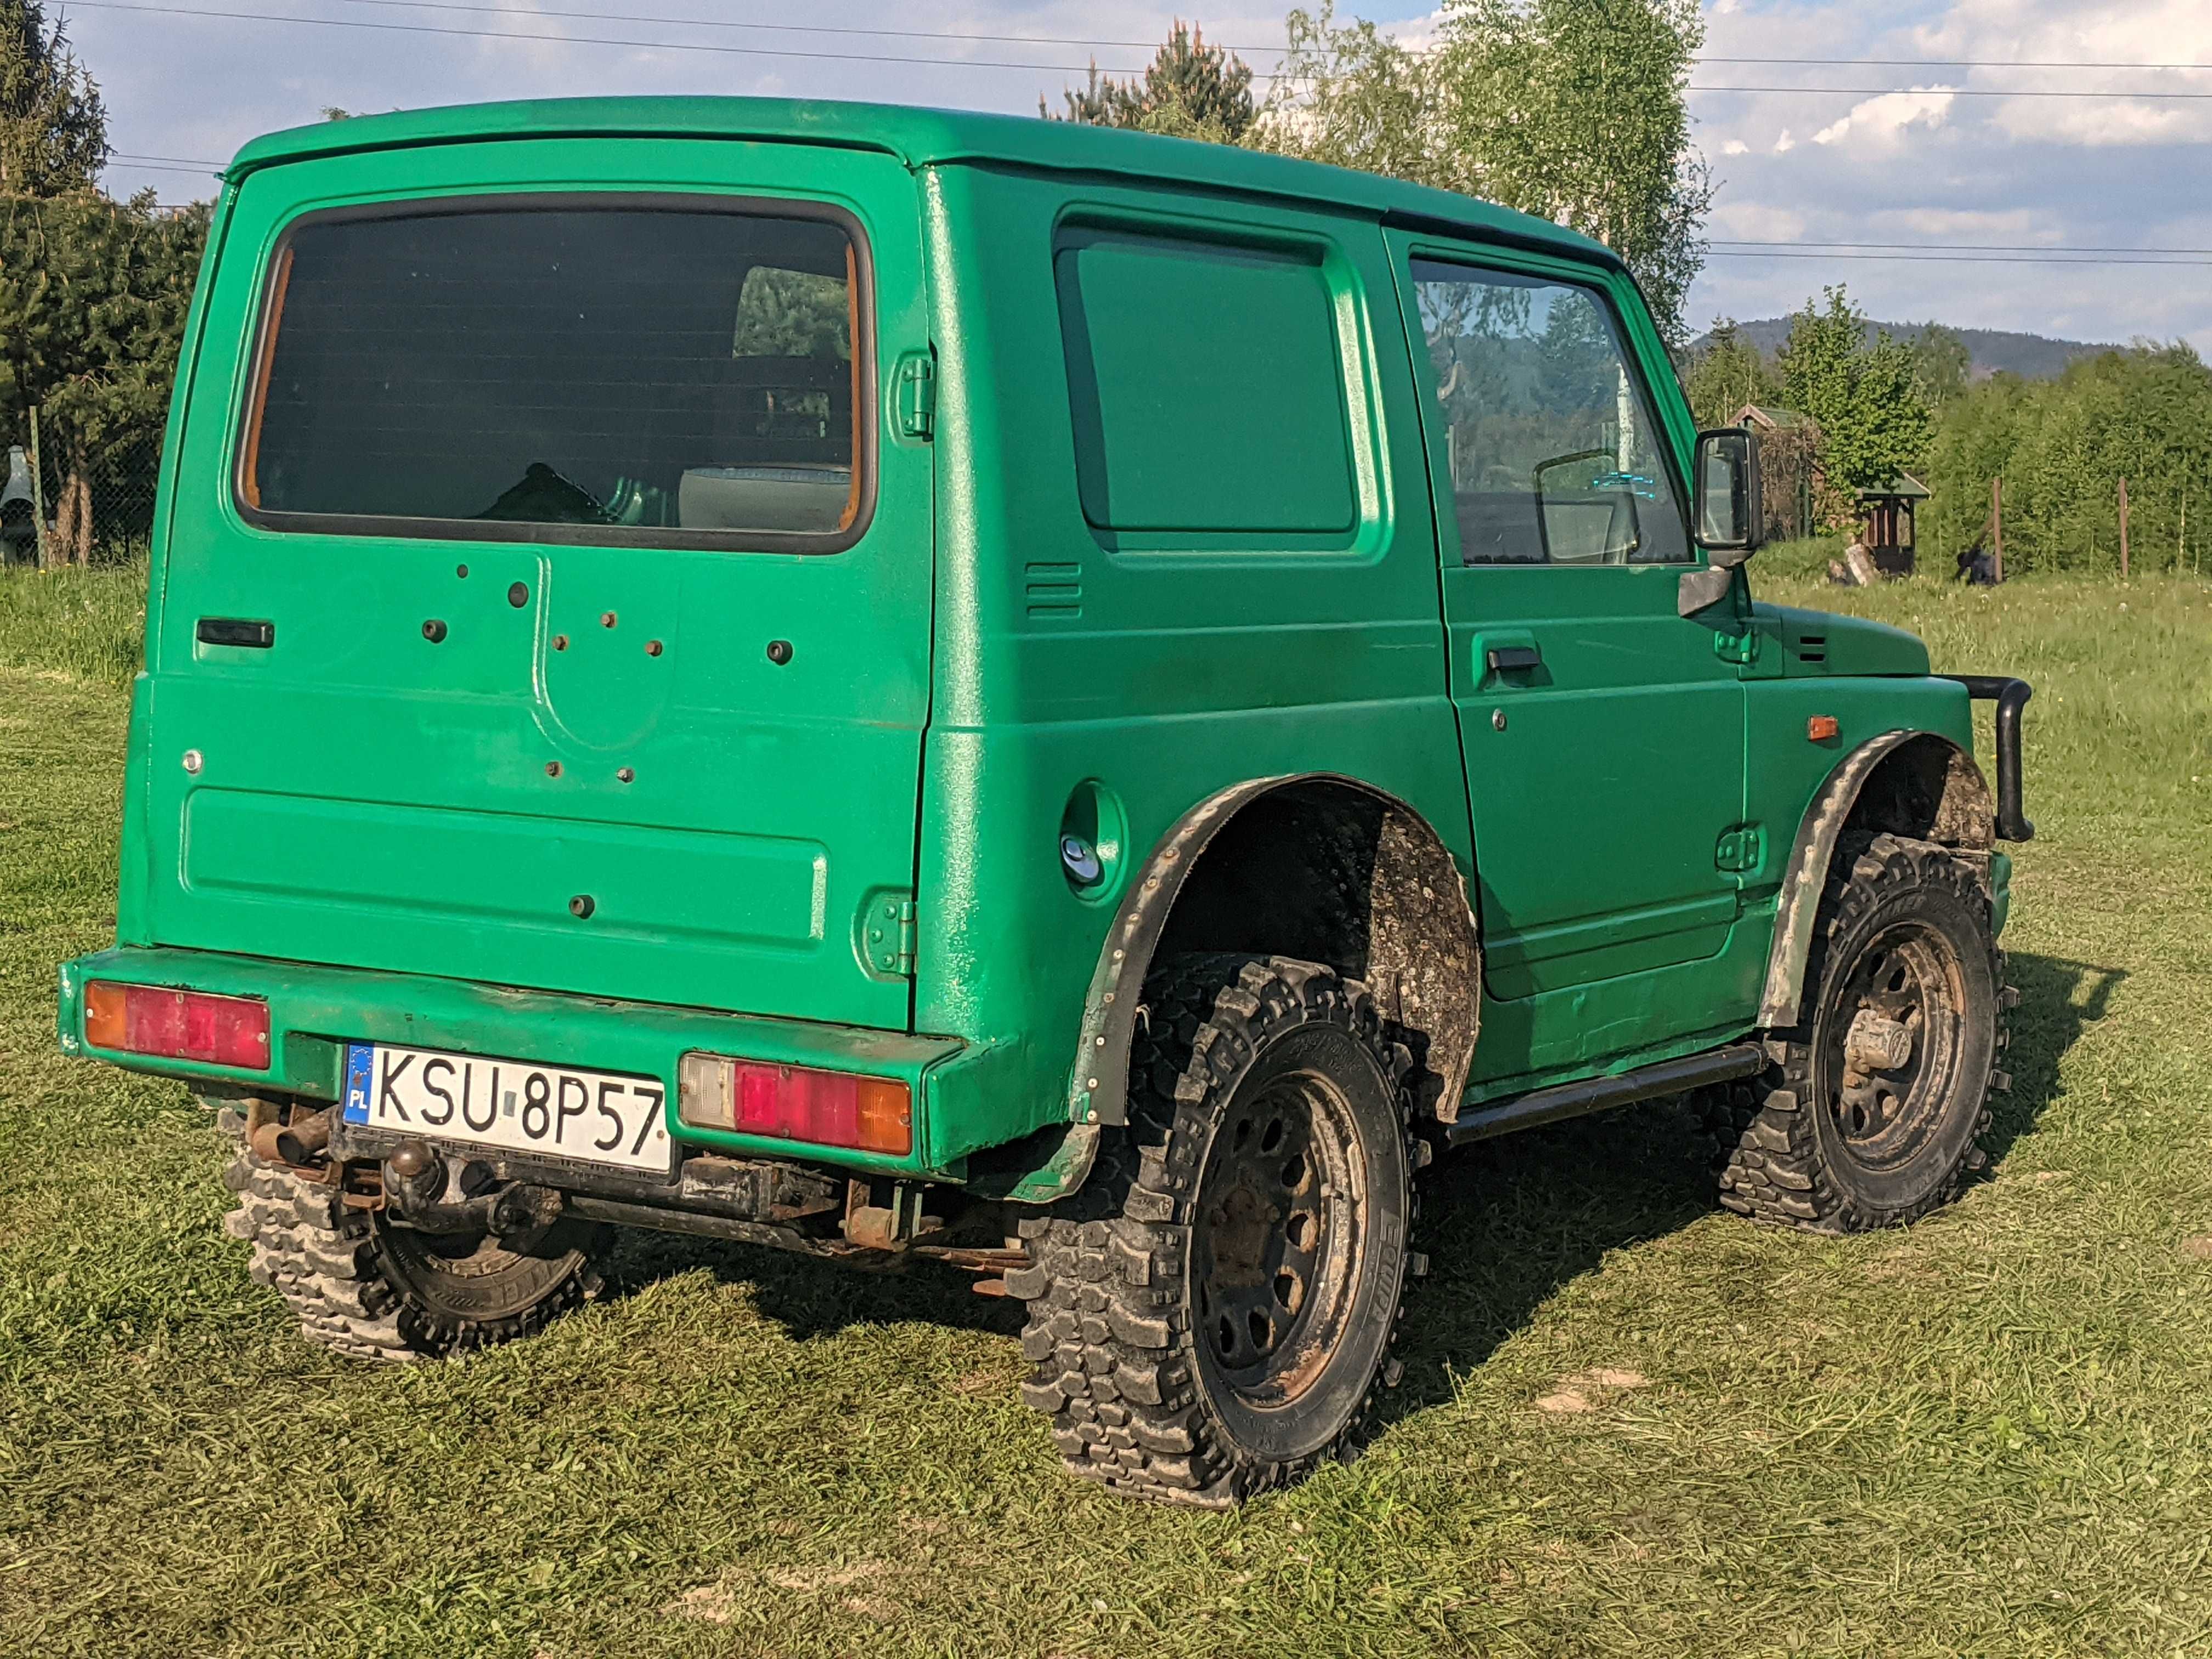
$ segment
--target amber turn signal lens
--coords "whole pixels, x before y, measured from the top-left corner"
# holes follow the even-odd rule
[[[95,981],[87,986],[85,1000],[85,1034],[87,1042],[94,1047],[118,1051],[127,1051],[125,987]]]
[[[1838,718],[1830,715],[1817,715],[1808,718],[1807,733],[1808,741],[1820,742],[1832,740],[1839,735],[1840,726]]]

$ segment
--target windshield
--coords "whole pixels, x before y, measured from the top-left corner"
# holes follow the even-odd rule
[[[848,541],[862,507],[864,445],[858,443],[855,334],[862,325],[856,244],[839,222],[712,205],[577,205],[507,204],[311,217],[290,232],[272,269],[240,459],[240,495],[250,513],[280,527],[512,537],[562,526],[573,539],[786,545],[793,538]]]

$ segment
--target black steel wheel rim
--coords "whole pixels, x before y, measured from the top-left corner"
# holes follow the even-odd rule
[[[1289,1406],[1308,1392],[1329,1367],[1346,1330],[1358,1277],[1367,1183],[1350,1103],[1319,1071],[1300,1068],[1279,1074],[1231,1104],[1209,1154],[1194,1212],[1189,1273],[1194,1294],[1194,1340],[1203,1368],[1249,1407],[1266,1410]]]
[[[1965,1036],[1966,986],[1959,951],[1947,934],[1924,923],[1905,920],[1884,928],[1862,947],[1826,1000],[1819,1050],[1819,1098],[1845,1155],[1870,1171],[1893,1169],[1914,1157],[1937,1130],[1960,1067]]]

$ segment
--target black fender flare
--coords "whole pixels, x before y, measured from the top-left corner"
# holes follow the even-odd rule
[[[1176,820],[1136,871],[1103,945],[1087,995],[1069,1085],[1068,1116],[1076,1126],[1126,1122],[1128,1059],[1145,981],[1176,902],[1210,843],[1242,811],[1267,796],[1302,787],[1341,789],[1366,798],[1383,810],[1371,891],[1369,982],[1387,1017],[1427,1034],[1427,1070],[1440,1084],[1433,1109],[1447,1121],[1456,1115],[1473,1058],[1481,1000],[1480,935],[1465,881],[1444,842],[1420,814],[1398,798],[1346,774],[1309,772],[1248,780],[1208,796]]]
[[[1758,1023],[1761,1029],[1787,1028],[1797,1023],[1817,911],[1838,842],[1867,783],[1881,764],[1914,744],[1925,746],[1931,759],[1940,756],[1943,768],[1942,791],[1931,830],[1935,840],[1985,854],[1995,841],[1995,805],[1986,781],[1972,756],[1951,739],[1926,731],[1897,729],[1869,740],[1852,750],[1830,774],[1803,816],[1783,878]]]

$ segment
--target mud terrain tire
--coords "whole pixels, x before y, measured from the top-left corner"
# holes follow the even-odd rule
[[[283,1295],[308,1340],[349,1357],[389,1363],[436,1358],[532,1334],[559,1313],[599,1294],[603,1230],[558,1224],[536,1255],[516,1255],[489,1240],[438,1242],[342,1203],[337,1189],[281,1164],[264,1161],[247,1145],[244,1117],[226,1109],[219,1121],[236,1145],[224,1179],[240,1202],[225,1221],[226,1231],[252,1245],[251,1278]]]
[[[1131,1496],[1221,1509],[1352,1453],[1381,1387],[1396,1382],[1400,1368],[1389,1353],[1407,1276],[1426,1265],[1407,1250],[1418,1146],[1408,1134],[1410,1050],[1389,1036],[1366,988],[1325,967],[1281,958],[1211,954],[1176,958],[1150,980],[1131,1059],[1127,1130],[1110,1137],[1085,1188],[1063,1206],[1018,1224],[1030,1264],[1007,1275],[1008,1290],[1029,1304],[1023,1347],[1036,1368],[1023,1397],[1046,1415],[1069,1469]]]
[[[2010,1081],[1996,1067],[2007,1040],[2004,1015],[2018,995],[2003,983],[2003,959],[1991,936],[1989,897],[1971,865],[1936,844],[1882,834],[1849,837],[1839,846],[1815,925],[1798,1026],[1767,1034],[1770,1066],[1762,1075],[1706,1093],[1700,1103],[1714,1137],[1722,1205],[1757,1220],[1822,1234],[1845,1234],[1909,1224],[1949,1200],[1988,1159],[1978,1143],[1990,1124],[1988,1096]]]

